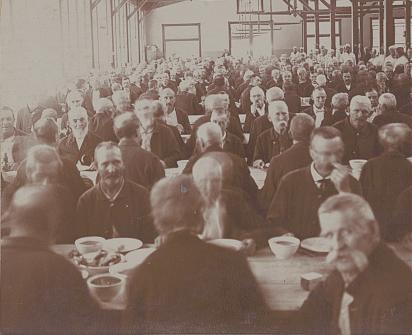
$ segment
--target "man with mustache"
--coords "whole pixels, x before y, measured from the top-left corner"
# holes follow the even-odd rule
[[[394,252],[381,241],[378,224],[368,203],[361,197],[351,194],[340,194],[331,197],[322,204],[318,212],[321,228],[321,235],[328,239],[331,247],[327,260],[336,269],[312,291],[300,310],[297,325],[307,334],[409,334],[412,328],[411,312],[412,308],[412,293],[410,285],[412,281],[412,273],[410,268],[396,256]]]
[[[345,147],[345,153],[343,158],[343,162],[346,163],[353,159],[369,159],[378,155],[381,150],[379,143],[377,130],[376,126],[367,121],[371,110],[371,105],[370,101],[367,97],[358,95],[352,98],[350,105],[349,117],[334,124],[334,127],[341,131],[343,140]]]
[[[292,142],[287,132],[289,118],[288,107],[284,101],[274,101],[269,106],[269,111],[268,116],[273,126],[272,128],[266,130],[258,136],[256,143],[253,160],[253,167],[262,168],[269,163],[272,157],[276,156],[291,146]]]
[[[290,233],[301,239],[318,236],[320,229],[316,211],[324,200],[337,193],[344,192],[352,192],[360,194],[360,187],[358,182],[352,177],[344,166],[340,164],[344,151],[344,147],[340,132],[332,127],[319,127],[312,132],[310,143],[310,155],[314,161],[309,166],[290,172],[283,177],[268,209],[267,220],[272,229],[271,236]]]
[[[68,112],[68,121],[72,132],[60,140],[57,147],[60,156],[71,161],[75,164],[79,163],[84,166],[90,166],[93,160],[94,151],[96,147],[103,139],[88,131],[88,117],[86,109],[82,107],[76,107]]]
[[[160,101],[164,104],[166,111],[166,123],[169,125],[176,126],[181,134],[190,134],[191,130],[190,123],[186,111],[176,108],[175,107],[176,98],[173,90],[169,88],[166,88],[160,91]]]
[[[112,142],[102,142],[96,147],[95,154],[95,163],[99,174],[100,180],[95,186],[84,193],[80,198],[78,202],[76,211],[77,217],[76,223],[78,236],[101,236],[105,238],[122,237],[132,237],[140,239],[146,242],[153,242],[155,235],[154,228],[150,219],[150,214],[149,193],[147,189],[125,178],[125,168],[122,157],[122,153],[118,145]]]

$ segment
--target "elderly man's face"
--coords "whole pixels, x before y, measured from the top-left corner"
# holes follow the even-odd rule
[[[67,102],[70,109],[74,108],[81,107],[81,106],[83,102],[83,98],[80,93],[75,93],[77,94],[72,94]]]
[[[29,172],[28,178],[32,184],[37,184],[44,185],[53,184],[58,182],[58,176],[59,166],[57,162],[43,163],[35,162]]]
[[[262,81],[260,77],[256,76],[252,78],[251,83],[252,86],[260,86],[262,83]]]
[[[319,171],[327,173],[331,173],[334,168],[333,163],[341,162],[344,152],[344,146],[342,140],[338,137],[330,139],[326,139],[319,136],[315,136],[312,140],[310,149],[310,153],[315,165],[315,168]]]
[[[12,111],[6,110],[2,110],[4,111],[0,111],[0,118],[1,134],[3,138],[6,138],[12,135],[14,128],[14,116]]]
[[[321,231],[321,236],[326,237],[330,244],[330,252],[328,256],[328,261],[335,265],[339,272],[349,274],[358,272],[362,266],[361,264],[367,264],[367,258],[373,244],[369,229],[362,227],[354,221],[353,215],[343,212],[334,211],[336,212],[324,213],[319,216]]]
[[[126,97],[120,97],[116,106],[117,110],[120,112],[124,112],[129,111],[131,107],[129,99]]]
[[[162,103],[166,106],[167,110],[167,113],[171,113],[173,110],[175,106],[175,96],[174,92],[167,90],[166,91],[162,93],[161,98],[160,98]]]
[[[356,129],[360,129],[361,128],[366,124],[370,111],[367,105],[362,103],[354,103],[350,108],[349,118],[350,120],[351,125]]]
[[[289,119],[289,114],[287,110],[288,109],[280,108],[276,108],[275,110],[271,111],[270,110],[269,116],[273,126],[277,133],[283,133],[287,128],[288,123]]]
[[[169,80],[169,75],[166,73],[164,73],[161,78],[162,84],[165,86],[167,86],[169,82],[170,78]]]
[[[384,86],[386,83],[386,79],[387,81],[386,75],[385,75],[381,73],[379,74],[377,74],[376,79],[377,84],[381,86]]]
[[[323,108],[325,104],[326,98],[327,97],[325,92],[321,91],[315,91],[314,95],[313,96],[314,104],[318,109],[322,109]]]
[[[212,122],[216,124],[221,128],[222,134],[223,135],[225,134],[228,124],[228,117],[226,113],[218,113],[212,112],[211,117],[211,122]]]
[[[283,79],[285,83],[292,83],[292,73],[289,71],[287,71],[283,73]]]
[[[75,111],[69,113],[69,124],[75,136],[79,135],[79,136],[83,135],[88,132],[87,131],[88,121],[87,114]]]
[[[263,106],[264,102],[264,97],[261,91],[256,90],[252,92],[251,93],[251,103],[260,108]]]
[[[299,81],[303,82],[306,81],[306,71],[302,69],[298,71],[298,75]]]
[[[372,91],[370,92],[366,92],[366,96],[370,101],[373,108],[374,108],[378,106],[378,93],[376,91]]]
[[[124,170],[124,165],[122,159],[120,150],[116,149],[107,149],[103,148],[97,151],[96,158],[96,163],[101,182],[105,184],[110,187],[117,185],[122,181]]]
[[[347,73],[343,73],[343,80],[345,84],[346,85],[350,85],[352,81],[352,77],[350,73],[346,72]]]
[[[312,73],[310,76],[310,78],[312,86],[317,87],[317,80],[316,82],[317,77],[317,73]]]
[[[148,100],[144,100],[144,101],[139,102],[136,107],[136,114],[142,127],[145,129],[149,129],[153,127],[154,123],[154,111],[152,107],[152,103]]]
[[[272,71],[272,77],[276,82],[280,77],[280,71],[276,69]]]

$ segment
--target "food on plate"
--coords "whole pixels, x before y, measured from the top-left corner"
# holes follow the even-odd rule
[[[107,286],[117,284],[121,282],[121,279],[111,276],[103,276],[105,277],[100,277],[96,278],[92,281],[91,282],[95,285],[103,286]]]
[[[103,267],[113,265],[119,263],[121,260],[121,254],[113,252],[109,252],[105,250],[100,250],[99,252],[91,254],[87,254],[81,255],[78,251],[74,250],[69,255],[72,259],[75,264],[79,266],[94,267]]]

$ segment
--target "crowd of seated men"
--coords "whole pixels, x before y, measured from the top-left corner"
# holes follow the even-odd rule
[[[391,242],[412,244],[412,164],[407,158],[412,156],[412,53],[391,47],[387,56],[364,52],[360,58],[347,45],[337,51],[322,48],[308,53],[294,48],[290,55],[241,61],[228,55],[214,59],[161,59],[131,68],[79,78],[64,92],[16,110],[6,106],[0,108],[2,242],[1,325],[5,333],[56,333],[65,327],[69,333],[103,333],[111,328],[101,321],[102,313],[89,297],[85,284],[71,264],[50,251],[50,244],[72,244],[81,236],[133,237],[160,247],[140,266],[130,281],[127,307],[118,332],[178,332],[183,329],[193,332],[286,332],[320,334],[369,334],[408,333],[412,328],[410,315],[412,310],[411,271],[384,243]],[[337,269],[310,294],[297,315],[285,325],[272,320],[258,285],[244,257],[267,245],[268,237],[290,235],[302,239],[321,235],[331,240],[332,249],[327,260]],[[234,238],[242,241],[244,256],[203,242],[215,238]],[[359,176],[353,176],[348,165],[354,158],[367,160]],[[268,171],[263,187],[259,189],[251,173],[252,168]],[[179,176],[165,177],[167,169],[176,168],[181,160],[188,161]],[[97,171],[96,181],[84,178],[82,170]],[[7,178],[9,171],[16,171],[12,179]],[[197,118],[193,124],[188,119],[193,115]]]

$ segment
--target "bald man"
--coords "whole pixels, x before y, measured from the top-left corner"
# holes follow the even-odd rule
[[[404,156],[402,153],[404,145],[410,145],[411,141],[411,130],[407,125],[400,123],[393,123],[382,126],[379,130],[379,139],[384,151],[380,156],[371,159],[363,166],[360,181],[365,199],[369,202],[380,225],[383,238],[391,240],[395,234],[393,234],[392,228],[395,223],[391,220],[397,197],[410,185],[412,185],[412,165]]]
[[[270,104],[268,117],[272,124],[271,128],[264,131],[257,139],[253,159],[253,166],[255,167],[262,168],[269,165],[270,160],[275,156],[281,153],[291,146],[292,142],[289,136],[288,131],[289,115],[288,108],[285,102],[281,101],[275,101]]]
[[[185,112],[189,115],[199,115],[203,114],[203,110],[201,106],[197,101],[195,83],[194,81],[184,80],[179,85],[179,92],[176,96],[175,103],[175,107],[177,110],[181,110]]]
[[[358,96],[353,97],[350,103],[349,117],[334,124],[334,127],[341,131],[344,143],[345,153],[342,161],[346,164],[352,159],[369,159],[375,157],[381,152],[381,148],[379,144],[377,130],[376,126],[367,121],[371,110],[371,104],[369,99],[365,96]]]
[[[54,195],[54,188],[50,186],[37,185],[23,187],[16,192],[5,220],[11,227],[11,235],[3,238],[1,247],[2,261],[2,278],[0,287],[1,297],[1,317],[2,331],[6,333],[21,334],[35,333],[42,334],[59,334],[63,330],[68,333],[93,332],[99,333],[96,327],[97,306],[90,296],[86,285],[80,273],[73,264],[64,257],[56,254],[48,247],[55,242],[54,235],[57,213],[56,209],[58,204]]]
[[[176,126],[181,134],[190,134],[191,130],[190,123],[188,117],[188,112],[177,108],[175,108],[176,98],[175,92],[170,88],[165,88],[160,91],[160,101],[164,104],[166,112],[166,123],[169,125]]]
[[[299,113],[291,120],[290,127],[290,133],[293,141],[293,145],[285,151],[277,156],[273,157],[270,162],[263,188],[259,191],[259,203],[262,210],[266,212],[270,205],[280,182],[281,178],[289,172],[308,166],[312,161],[309,151],[310,136],[314,128],[314,120],[308,115],[304,113]]]
[[[76,107],[69,111],[68,116],[69,125],[72,130],[73,131],[58,142],[58,151],[60,155],[76,164],[80,161],[80,165],[89,166],[93,161],[95,147],[102,141],[102,139],[88,130],[88,117],[86,109],[82,107]]]

